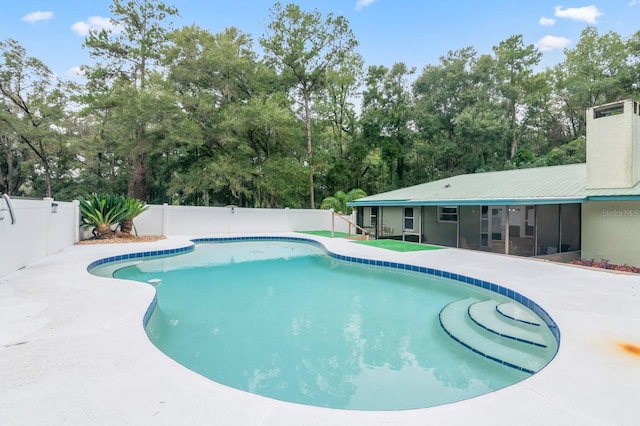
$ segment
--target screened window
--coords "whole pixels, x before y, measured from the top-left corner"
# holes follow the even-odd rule
[[[377,224],[378,207],[371,207],[370,220],[370,225],[372,226],[376,226]]]
[[[412,208],[405,208],[404,211],[404,229],[407,230],[414,230],[414,209]]]
[[[438,222],[454,223],[458,223],[458,206],[438,206]]]
[[[534,237],[535,233],[535,206],[526,206],[525,215],[525,236],[530,237]]]

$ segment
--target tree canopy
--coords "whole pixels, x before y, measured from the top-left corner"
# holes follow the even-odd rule
[[[63,200],[107,192],[155,203],[260,207],[341,207],[348,188],[360,188],[361,193],[372,194],[463,173],[585,162],[585,109],[595,105],[636,96],[639,86],[640,31],[627,39],[614,32],[599,34],[595,27],[585,27],[575,47],[565,50],[564,60],[551,68],[540,68],[541,52],[515,34],[483,53],[471,46],[461,46],[420,70],[403,63],[365,66],[357,50],[358,42],[345,17],[304,10],[294,4],[274,4],[264,34],[258,36],[259,54],[253,36],[231,26],[215,34],[194,24],[174,29],[171,21],[180,11],[161,0],[111,1],[113,31],[90,32],[84,43],[95,62],[85,64],[83,85],[57,78],[42,61],[32,58],[16,39],[0,40],[0,192],[31,197],[51,196]]]

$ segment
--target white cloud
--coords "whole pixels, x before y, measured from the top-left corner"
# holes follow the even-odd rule
[[[373,3],[376,0],[358,0],[358,1],[355,7],[356,10],[360,10],[369,5]]]
[[[109,18],[106,18],[98,16],[92,16],[87,19],[87,21],[79,21],[75,23],[71,26],[72,31],[81,36],[87,36],[91,30],[99,31],[104,29],[112,33],[120,33],[122,30],[122,26],[114,25]]]
[[[553,26],[556,22],[556,20],[552,18],[542,17],[539,20],[539,24],[545,26]]]
[[[70,77],[84,77],[84,74],[80,66],[76,66],[71,68],[66,71],[66,75]]]
[[[636,6],[638,4],[638,0],[632,0],[627,4],[630,6]]]
[[[50,19],[53,18],[53,12],[49,11],[36,11],[38,12],[33,12],[26,15],[21,19],[22,21],[31,23],[39,21],[45,21]]]
[[[567,8],[565,9],[561,6],[555,6],[555,16],[561,18],[566,18],[579,21],[584,21],[591,24],[597,24],[597,18],[604,14],[594,5],[577,8]]]
[[[72,31],[79,35],[84,36],[89,35],[90,25],[82,21],[80,21],[75,23],[71,26]]]
[[[542,52],[548,51],[552,51],[564,48],[571,43],[571,40],[565,37],[557,36],[547,35],[537,41],[536,45]]]

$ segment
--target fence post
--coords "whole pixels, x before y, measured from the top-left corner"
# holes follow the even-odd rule
[[[167,236],[168,223],[168,205],[167,203],[163,203],[162,208],[162,227],[161,231],[163,236]]]
[[[74,200],[72,201],[73,205],[73,220],[75,225],[75,229],[74,242],[77,243],[80,241],[80,227],[81,221],[79,207],[79,200]]]
[[[351,215],[351,221],[355,226],[356,223],[357,225],[357,209],[353,209]],[[357,234],[357,228],[354,227],[354,235]],[[349,234],[351,234],[351,223],[349,225]]]
[[[52,205],[54,201],[54,199],[50,197],[44,197],[43,200],[44,222],[45,232],[45,255],[49,255],[50,253],[51,224]]]
[[[335,214],[333,208],[330,209],[331,215],[331,237],[334,238],[335,217]]]
[[[285,210],[286,226],[286,231],[289,232],[293,232],[293,227],[291,221],[291,214],[290,209],[289,207],[285,207],[284,210]]]

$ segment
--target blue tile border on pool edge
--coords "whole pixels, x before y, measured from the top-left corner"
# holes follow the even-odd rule
[[[410,271],[447,278],[497,293],[515,301],[527,307],[542,319],[552,332],[559,347],[560,341],[560,331],[556,323],[544,309],[532,300],[512,290],[494,283],[451,272],[408,264],[346,256],[331,252],[319,241],[303,237],[281,236],[238,236],[234,237],[208,237],[191,239],[192,245],[178,248],[134,253],[112,256],[94,261],[87,266],[87,271],[91,272],[93,268],[109,263],[126,260],[181,254],[195,250],[195,244],[202,243],[221,242],[256,241],[289,241],[306,243],[314,245],[322,249],[331,257],[335,259],[350,262]],[[155,306],[155,298],[144,317],[145,326]]]
[[[99,259],[91,263],[87,267],[87,271],[90,272],[96,267],[110,263],[135,259],[141,259],[153,257],[162,256],[182,254],[194,250],[195,246],[193,245],[171,249],[142,252],[129,253],[121,255],[112,256],[105,258]]]

